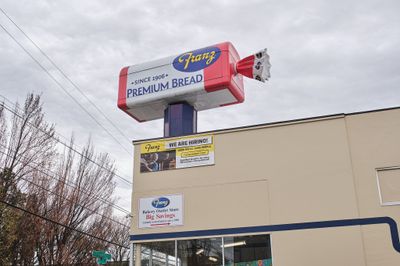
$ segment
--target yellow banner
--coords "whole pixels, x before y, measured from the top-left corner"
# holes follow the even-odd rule
[[[214,139],[213,135],[199,135],[195,136],[191,136],[144,143],[140,146],[141,152],[140,161],[141,165],[140,172],[150,172],[167,170],[207,165],[211,165],[214,164]]]

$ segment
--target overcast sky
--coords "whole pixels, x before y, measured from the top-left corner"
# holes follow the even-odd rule
[[[271,80],[266,83],[245,79],[246,101],[242,104],[200,112],[198,122],[199,131],[203,131],[329,114],[359,111],[400,106],[400,0],[327,1],[253,0],[175,1],[156,0],[150,1],[62,0],[56,1],[0,0],[0,6],[68,76],[115,124],[128,138],[124,137],[106,121],[18,30],[0,11],[0,23],[83,105],[119,140],[120,145],[99,126],[0,28],[0,94],[10,100],[23,102],[27,93],[32,92],[42,95],[47,120],[55,124],[58,132],[68,138],[73,132],[78,144],[83,145],[90,136],[99,152],[108,152],[115,161],[121,176],[132,178],[132,146],[130,140],[161,137],[163,133],[162,121],[138,123],[116,107],[119,70],[123,67],[180,53],[225,41],[232,41],[242,58],[266,47],[271,57]],[[120,205],[130,209],[131,187],[123,182],[117,182],[117,192]]]

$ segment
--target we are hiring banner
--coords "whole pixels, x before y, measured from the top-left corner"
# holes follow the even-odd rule
[[[184,168],[210,165],[214,164],[214,135],[200,135],[198,136],[194,136],[177,138],[160,141],[149,142],[141,144],[141,150],[140,161],[141,165],[140,170],[142,172],[150,172],[167,170]]]

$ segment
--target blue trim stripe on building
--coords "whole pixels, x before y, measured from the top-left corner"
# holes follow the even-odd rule
[[[390,217],[373,217],[371,218],[365,218],[351,219],[311,222],[273,225],[257,226],[232,228],[221,229],[203,230],[189,231],[165,233],[158,233],[134,235],[129,236],[131,241],[159,240],[166,239],[171,239],[193,237],[200,237],[220,235],[228,235],[252,233],[272,232],[296,230],[316,229],[337,227],[358,226],[365,225],[384,224],[388,224],[390,231],[393,248],[400,253],[400,245],[397,225],[395,220]]]

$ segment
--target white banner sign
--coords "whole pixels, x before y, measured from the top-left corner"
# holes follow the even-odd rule
[[[139,228],[152,228],[161,227],[176,226],[183,225],[183,195],[168,195],[166,196],[159,196],[147,198],[143,198],[139,199],[139,214],[138,216]]]

